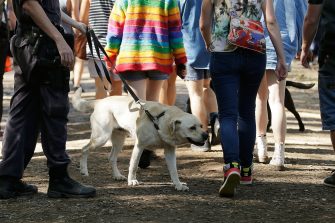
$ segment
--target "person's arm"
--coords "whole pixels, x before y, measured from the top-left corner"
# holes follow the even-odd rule
[[[277,66],[275,72],[279,81],[284,80],[287,76],[287,67],[283,48],[282,41],[280,33],[275,14],[273,6],[273,1],[271,0],[264,0],[262,7],[264,18],[269,35],[275,49],[277,56]]]
[[[14,30],[16,25],[16,17],[13,9],[12,0],[7,0],[7,6],[8,22],[9,28],[10,30]]]
[[[109,59],[109,61],[106,57],[105,59],[108,69],[112,68],[115,62],[117,56],[119,52],[120,46],[122,42],[123,34],[123,30],[125,22],[125,15],[121,1],[116,1],[111,11],[110,16],[108,22],[108,30],[106,38],[107,43],[105,47],[105,50]]]
[[[80,20],[80,0],[67,0],[67,1],[70,5],[69,9],[70,9],[71,14],[71,18],[78,22],[82,22]],[[77,29],[75,29],[73,30],[76,35],[80,35],[83,33]],[[86,24],[87,26],[87,23],[83,23]],[[87,1],[89,0],[85,0]]]
[[[306,68],[310,67],[309,66],[308,55],[311,44],[316,34],[321,13],[322,5],[320,4],[317,5],[309,4],[306,15],[305,16],[303,28],[303,34],[302,49],[300,57],[300,61],[302,65]]]
[[[202,5],[200,20],[200,25],[199,23],[201,33],[203,37],[206,47],[207,50],[210,51],[211,45],[211,27],[212,21],[213,15],[212,17],[213,10],[213,6],[211,2],[211,0],[203,0]]]
[[[169,15],[168,16],[169,19],[168,24],[169,40],[176,67],[176,72],[179,77],[183,79],[186,75],[186,67],[185,65],[187,61],[186,53],[185,51],[182,30],[181,32],[182,26],[182,22],[181,18],[180,9],[177,3],[178,2],[171,1],[168,7],[168,11]]]
[[[170,45],[174,59],[175,63],[178,67],[179,64],[185,64],[187,61],[185,49],[184,47],[183,36],[181,31],[182,25],[180,14],[180,11],[176,1],[171,1],[168,7],[168,14],[169,12],[168,19],[169,17],[168,25],[169,39]]]
[[[66,23],[72,27],[76,28],[76,29],[81,31],[84,35],[86,32],[87,27],[84,23],[75,21],[75,20],[70,17],[65,13],[62,11],[61,10],[61,14],[62,20],[65,24]]]
[[[66,42],[61,34],[51,22],[40,4],[37,0],[27,0],[23,2],[22,7],[25,12],[26,13],[30,16],[37,26],[53,40],[55,41],[58,50],[61,57],[61,62],[63,66],[72,67],[74,63],[74,56],[73,52]]]

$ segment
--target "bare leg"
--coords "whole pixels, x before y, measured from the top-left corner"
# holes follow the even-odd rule
[[[207,131],[208,129],[208,121],[207,110],[204,103],[203,80],[198,80],[194,81],[186,81],[186,86],[187,86],[190,98],[192,114],[196,116],[200,121],[202,125],[203,130]]]
[[[145,79],[141,80],[135,80],[137,81],[127,80],[127,82],[128,84],[137,96],[138,97],[143,100],[146,100],[146,94],[147,84],[147,80]]]
[[[164,80],[147,80],[146,98],[146,100],[151,101],[158,101],[159,99],[160,92],[162,88],[162,86],[164,82]]]
[[[74,1],[75,5],[71,6],[75,8],[74,10],[79,10],[79,18],[74,18],[77,19],[78,19],[78,21],[82,22],[87,25],[88,25],[90,3],[90,1],[81,1],[80,0],[80,5],[76,5],[79,3],[79,1]],[[73,87],[79,87],[80,85],[81,80],[83,72],[84,62],[85,61],[77,57],[75,59],[75,63],[73,73]],[[78,55],[79,57],[84,55]],[[72,15],[75,16],[75,14]]]
[[[113,78],[111,79],[112,83],[111,90],[109,92],[109,96],[122,95],[122,81],[120,80],[114,80]]]
[[[160,92],[159,98],[159,102],[163,104],[170,105],[170,106],[175,104],[176,96],[176,85],[175,80],[176,82],[176,73],[174,72],[169,75],[169,79],[164,81],[162,88]]]
[[[167,87],[167,91],[166,89],[167,95],[167,104],[170,105],[174,105],[176,100],[176,78],[177,76],[175,70],[174,71],[174,72],[169,75],[169,79],[166,81],[168,82]]]
[[[274,166],[278,170],[284,170],[285,148],[286,126],[286,116],[284,104],[285,96],[285,92],[286,80],[278,81],[276,76],[273,70],[267,70],[266,72],[268,84],[269,94],[269,103],[271,111],[276,111],[272,113],[272,121],[271,121],[274,138],[275,143],[275,147],[273,155],[270,164]]]
[[[267,103],[268,99],[268,90],[267,79],[266,75],[264,75],[259,87],[256,99],[256,108],[255,112],[256,120],[256,145],[254,153],[256,160],[261,163],[267,163],[268,159],[267,148],[267,143],[266,134],[268,119]]]
[[[85,61],[77,57],[75,59],[75,63],[73,71],[74,78],[73,83],[73,87],[79,87],[80,85],[81,80],[83,72],[84,62]]]
[[[103,83],[99,77],[96,77],[95,80],[95,87],[96,91],[95,98],[97,99],[101,99],[106,97],[107,96],[106,89],[105,91]]]
[[[218,107],[215,93],[214,92],[210,87],[210,79],[204,79],[203,84],[204,90],[203,95],[204,99],[204,103],[207,110],[207,114],[214,112],[218,112]]]
[[[277,81],[277,78],[274,72],[274,70],[267,70],[266,73],[268,82],[269,96],[269,104],[272,112],[273,111],[277,111],[273,113],[272,114],[272,126],[274,137],[275,143],[285,143],[286,129],[286,114],[284,105],[285,95],[285,91],[286,81]]]
[[[163,104],[168,104],[168,96],[167,91],[168,83],[166,79],[163,83],[160,93],[159,98],[159,102]]]
[[[267,80],[266,75],[264,75],[258,90],[256,101],[256,130],[257,136],[264,135],[266,134],[266,129],[268,120],[267,109],[268,91]]]

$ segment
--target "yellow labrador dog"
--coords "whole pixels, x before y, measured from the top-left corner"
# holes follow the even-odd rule
[[[112,147],[109,159],[112,166],[112,174],[114,179],[119,180],[127,180],[127,178],[120,173],[117,166],[117,157],[123,146],[126,137],[129,135],[135,138],[135,142],[130,161],[128,180],[128,185],[138,185],[139,183],[136,177],[136,173],[140,157],[144,149],[154,149],[158,147],[163,147],[166,161],[172,182],[177,190],[183,191],[188,190],[188,187],[180,182],[177,171],[176,158],[175,150],[177,145],[191,143],[202,146],[208,137],[207,132],[203,131],[199,121],[194,115],[189,114],[174,106],[167,106],[157,102],[145,101],[141,101],[142,109],[139,104],[136,104],[132,98],[128,96],[114,96],[99,100],[87,101],[81,98],[81,91],[80,87],[74,94],[72,98],[72,103],[74,108],[79,111],[93,111],[90,118],[91,126],[91,135],[89,143],[82,148],[82,155],[80,163],[80,170],[83,175],[88,175],[87,160],[89,150],[103,146],[111,138]],[[150,112],[152,116],[156,117],[158,129],[156,129],[153,123],[142,108]]]

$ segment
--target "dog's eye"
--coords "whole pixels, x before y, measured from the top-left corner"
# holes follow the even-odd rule
[[[196,128],[197,127],[193,126],[189,128],[192,130],[196,130]]]
[[[200,128],[203,128],[203,125],[200,125]]]

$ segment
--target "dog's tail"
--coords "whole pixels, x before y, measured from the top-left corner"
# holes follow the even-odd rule
[[[82,89],[80,86],[74,93],[71,101],[73,106],[75,110],[83,112],[92,112],[94,109],[95,101],[88,101],[81,98]]]
[[[308,89],[312,88],[315,84],[315,83],[306,84],[292,81],[286,81],[286,86],[290,86],[301,89]]]

